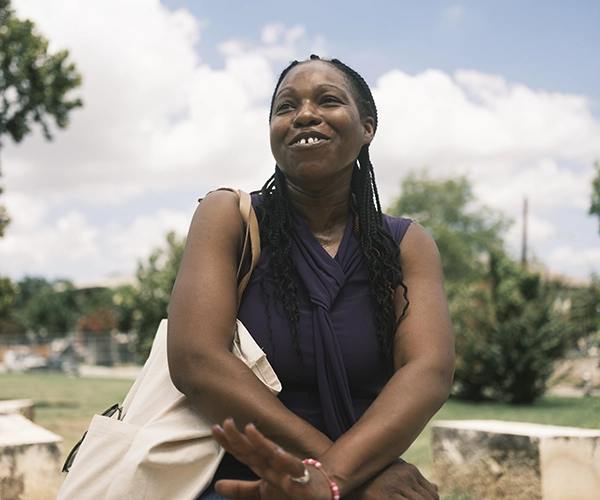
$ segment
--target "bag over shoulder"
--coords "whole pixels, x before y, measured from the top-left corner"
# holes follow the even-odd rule
[[[177,390],[171,380],[168,368],[166,343],[167,339],[167,319],[161,321],[153,343],[149,357],[123,403],[123,417],[119,419],[98,415],[94,417],[56,500],[77,499],[146,500],[175,499],[179,500],[194,499],[211,481],[224,453],[212,436],[213,423],[193,407],[187,397]],[[242,323],[238,319],[232,350],[275,395],[283,388],[266,357]],[[248,194],[239,190],[240,210],[246,226],[246,233],[241,262],[247,254],[251,259],[250,271],[240,279],[238,268],[238,306],[244,289],[258,260],[260,249],[258,223]]]

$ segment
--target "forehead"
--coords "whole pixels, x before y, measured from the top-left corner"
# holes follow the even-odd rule
[[[284,78],[277,89],[277,94],[287,89],[295,89],[307,87],[312,88],[325,85],[332,85],[350,93],[354,97],[354,90],[345,74],[333,65],[327,62],[315,60],[311,61],[303,62],[293,67]]]

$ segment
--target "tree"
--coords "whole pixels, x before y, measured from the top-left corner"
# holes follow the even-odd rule
[[[0,334],[11,333],[15,333],[17,329],[16,326],[10,317],[11,308],[18,290],[17,286],[8,278],[0,278]]]
[[[77,291],[72,283],[67,280],[56,280],[52,282],[40,277],[26,277],[17,283],[17,293],[13,302],[10,315],[17,325],[21,333],[29,332],[42,337],[56,335],[63,335],[74,330],[75,324],[80,312],[80,305],[77,298]]]
[[[467,399],[478,400],[487,397],[515,404],[529,404],[545,392],[547,381],[553,370],[554,362],[563,357],[575,338],[575,323],[571,318],[571,302],[566,300],[564,287],[558,282],[543,281],[539,274],[525,271],[504,253],[496,251],[492,254],[488,272],[484,279],[452,301],[451,306],[457,349],[457,359],[455,377],[458,395]]]
[[[471,283],[481,278],[484,272],[486,256],[493,250],[502,247],[502,234],[508,224],[501,215],[476,202],[470,183],[466,178],[435,180],[429,178],[426,173],[418,175],[413,173],[407,176],[402,183],[401,195],[388,211],[392,215],[401,215],[413,218],[430,231],[436,242],[441,254],[444,273],[449,295],[453,295],[457,287],[465,283]]]
[[[572,318],[577,334],[577,338],[585,339],[588,344],[594,343],[594,341],[600,341],[600,277],[597,275],[592,275],[589,285],[582,287],[576,287],[569,293],[568,298],[570,302],[572,311]]]
[[[37,123],[41,128],[46,139],[51,140],[52,136],[50,118],[58,128],[65,128],[68,124],[69,115],[72,109],[83,106],[80,98],[68,99],[67,95],[81,84],[81,78],[74,64],[68,61],[68,50],[63,50],[54,54],[48,53],[48,41],[41,35],[36,32],[34,23],[28,20],[23,21],[17,18],[11,7],[10,0],[0,0],[0,152],[3,145],[3,135],[7,134],[15,142],[20,142],[31,130],[32,123]],[[9,220],[4,208],[0,206],[0,237]]]
[[[394,215],[407,215],[417,220],[431,232],[440,250],[444,270],[446,287],[456,340],[457,358],[455,376],[455,394],[471,400],[490,398],[517,403],[530,403],[543,393],[554,361],[562,357],[573,338],[573,324],[570,304],[564,300],[565,292],[559,283],[543,281],[538,273],[527,272],[507,255],[502,238],[507,222],[501,215],[480,204],[473,194],[469,181],[463,176],[456,179],[432,180],[425,174],[418,176],[414,174],[407,177],[402,184],[402,194],[391,209]]]
[[[160,321],[166,317],[172,289],[180,266],[185,244],[185,238],[179,239],[173,231],[167,235],[167,247],[159,247],[153,250],[146,263],[139,261],[136,276],[138,285],[121,287],[115,295],[114,301],[118,308],[117,317],[120,326],[130,325],[138,335],[137,349],[143,358],[147,357]]]
[[[589,211],[589,215],[596,215],[599,219],[600,223],[600,160],[597,160],[593,163],[596,170],[596,175],[592,182],[592,190],[591,203]],[[599,233],[600,231],[600,224],[599,226]]]

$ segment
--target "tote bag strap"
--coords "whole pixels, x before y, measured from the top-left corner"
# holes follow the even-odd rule
[[[258,262],[261,249],[259,228],[256,214],[252,205],[252,200],[250,194],[242,190],[226,187],[222,187],[215,190],[226,190],[237,194],[239,198],[239,209],[245,228],[244,242],[240,259],[237,271],[238,284],[237,297],[237,302],[238,310],[245,289],[249,281],[250,277]],[[250,266],[247,273],[241,276],[244,265],[249,259]],[[197,201],[201,202],[202,198]]]
[[[242,253],[237,271],[238,283],[237,304],[239,309],[243,293],[247,285],[251,275],[257,264],[260,257],[260,237],[258,223],[255,211],[252,205],[250,194],[241,190],[237,190],[239,198],[239,208],[245,227],[245,235]],[[246,274],[240,278],[243,266],[249,256],[250,260],[250,267]]]

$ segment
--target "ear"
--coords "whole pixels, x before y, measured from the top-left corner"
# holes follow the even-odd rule
[[[364,136],[364,144],[370,144],[373,139],[375,131],[375,123],[373,117],[368,116],[363,120]]]

